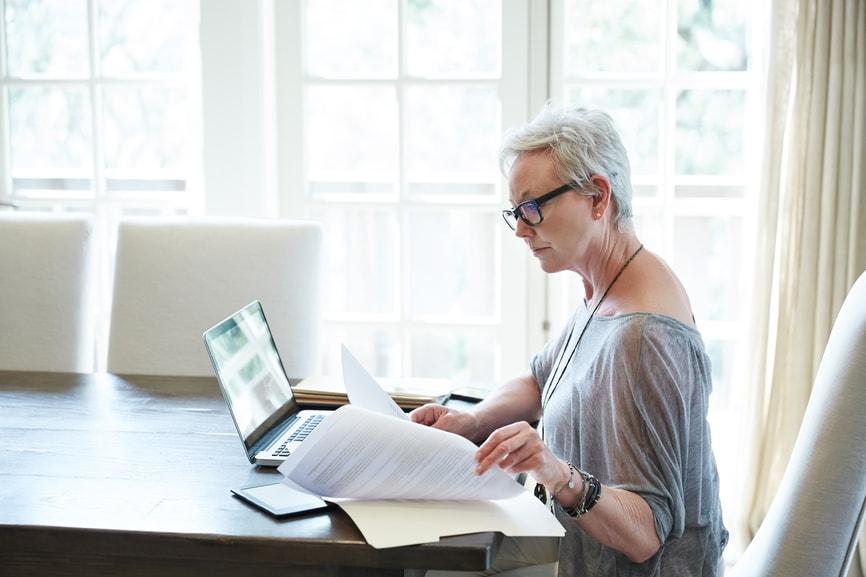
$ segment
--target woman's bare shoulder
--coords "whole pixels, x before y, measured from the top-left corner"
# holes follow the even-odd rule
[[[662,315],[673,318],[688,326],[694,327],[693,315],[689,298],[683,285],[674,272],[661,257],[645,249],[644,259],[635,260],[634,267],[617,293],[617,298],[611,302],[612,308],[609,312],[615,314],[623,314],[639,312]]]

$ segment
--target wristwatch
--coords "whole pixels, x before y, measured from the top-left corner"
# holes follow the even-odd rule
[[[534,490],[534,494],[541,502],[551,506],[555,500],[555,495],[567,487],[572,490],[575,486],[575,480],[574,475],[577,470],[572,463],[565,461],[569,468],[569,478],[565,485],[564,485],[555,491],[548,490],[546,486],[541,483],[536,483]]]

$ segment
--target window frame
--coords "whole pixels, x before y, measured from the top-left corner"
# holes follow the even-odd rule
[[[110,76],[102,73],[99,52],[98,0],[82,0],[86,6],[88,70],[86,75],[73,77],[60,74],[49,74],[34,76],[10,76],[7,58],[6,0],[0,0],[0,176],[0,202],[12,204],[16,209],[55,212],[84,212],[92,214],[94,219],[95,257],[94,307],[96,314],[95,370],[104,370],[106,362],[117,222],[125,212],[167,216],[179,214],[201,214],[204,200],[201,178],[201,157],[195,153],[201,149],[201,129],[200,116],[193,112],[201,109],[201,93],[198,74],[137,74],[133,76]],[[142,178],[131,169],[118,169],[115,177],[111,176],[112,169],[105,169],[102,92],[105,87],[149,87],[182,88],[186,93],[186,106],[190,113],[189,160],[185,174],[167,172]],[[79,87],[87,94],[91,137],[91,158],[87,169],[59,170],[57,174],[41,175],[23,173],[19,180],[34,184],[35,194],[17,194],[14,183],[18,178],[12,169],[9,89],[20,87],[41,87]],[[59,178],[86,178],[91,182],[87,194],[75,194],[74,189],[55,188],[39,189],[38,184],[76,172],[81,176],[64,176]],[[116,179],[134,183],[130,190],[109,191],[109,181]],[[138,185],[148,192],[133,190]]]
[[[769,14],[767,6],[750,11],[746,42],[750,49],[748,70],[737,72],[678,71],[676,57],[677,17],[678,0],[661,0],[660,25],[662,30],[660,67],[656,72],[641,74],[591,74],[567,78],[563,71],[563,33],[561,26],[551,25],[551,95],[564,100],[568,83],[583,83],[588,86],[657,88],[660,92],[659,153],[655,177],[637,175],[632,179],[635,185],[655,185],[658,191],[655,197],[633,197],[634,215],[650,210],[662,216],[664,237],[661,246],[649,247],[674,267],[674,231],[677,218],[693,216],[698,217],[734,216],[741,219],[740,253],[745,261],[741,263],[739,281],[734,288],[739,306],[738,319],[708,320],[696,314],[697,325],[705,343],[720,342],[733,344],[733,362],[727,372],[726,392],[714,385],[708,418],[714,433],[716,458],[724,472],[721,491],[723,504],[729,509],[734,506],[740,478],[735,474],[738,450],[745,438],[747,407],[743,406],[749,366],[748,335],[741,330],[750,318],[755,257],[754,251],[757,241],[758,196],[760,192],[762,153],[765,127],[763,109],[766,91],[768,34],[761,34],[761,30],[768,30]],[[744,90],[744,171],[740,177],[678,175],[676,169],[676,105],[679,92],[693,89]],[[577,305],[582,289],[574,279],[556,278],[552,284],[550,296],[553,302],[551,324],[560,327]],[[691,184],[742,186],[743,196],[730,198],[708,197],[675,197],[676,187]],[[564,22],[565,0],[551,0],[551,23]],[[740,435],[720,435],[718,432],[731,430],[732,423]]]
[[[411,86],[451,84],[484,84],[498,86],[502,106],[501,125],[503,129],[528,120],[534,108],[546,99],[547,65],[546,61],[547,7],[545,3],[528,0],[511,0],[502,3],[502,31],[501,77],[497,79],[478,78],[434,80],[411,78],[406,75],[403,53],[405,42],[403,38],[403,4],[400,0],[399,59],[399,76],[393,80],[325,80],[307,78],[303,63],[303,3],[279,3],[275,6],[276,80],[278,108],[279,192],[279,214],[285,217],[306,217],[310,208],[322,202],[306,198],[303,161],[304,145],[304,88],[312,84],[374,84],[395,86],[401,103],[406,88]],[[499,353],[495,356],[494,378],[496,382],[527,370],[530,348],[539,348],[543,338],[540,327],[544,312],[527,307],[529,285],[527,277],[540,286],[541,273],[533,271],[525,248],[504,225],[496,232],[495,249],[498,256],[495,274],[504,281],[498,285],[499,317],[492,325],[490,320],[479,322],[468,318],[458,323],[451,321],[426,323],[422,320],[408,320],[405,301],[400,305],[398,326],[401,344],[401,364],[405,377],[412,373],[409,344],[411,330],[423,327],[438,329],[445,327],[499,327],[497,332],[502,335]],[[465,203],[460,201],[423,199],[398,192],[398,198],[380,202],[375,206],[396,208],[401,224],[401,245],[406,246],[405,219],[409,211],[433,208],[459,208],[465,210],[487,210],[496,217],[508,198],[507,184],[500,178],[497,198]],[[372,326],[383,323],[393,323],[394,319],[382,318],[360,319],[346,315],[323,319],[326,326],[347,327],[366,320]],[[405,107],[401,106],[399,112],[400,153],[399,184],[404,187],[406,178],[402,161],[404,150]],[[400,256],[400,282],[405,283],[405,251]],[[527,310],[526,314],[504,314],[508,310]],[[534,75],[539,81],[528,88],[528,79]]]

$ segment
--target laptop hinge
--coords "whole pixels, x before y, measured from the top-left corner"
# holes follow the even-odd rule
[[[295,423],[295,421],[299,418],[297,414],[293,414],[288,416],[279,424],[271,429],[255,443],[250,448],[248,453],[250,460],[254,460],[257,454],[265,450],[278,438],[283,435],[286,430]]]

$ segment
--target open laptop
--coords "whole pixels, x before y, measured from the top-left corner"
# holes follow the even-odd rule
[[[259,300],[254,301],[205,332],[203,338],[220,386],[250,462],[265,466],[279,466],[330,411],[299,410]]]

